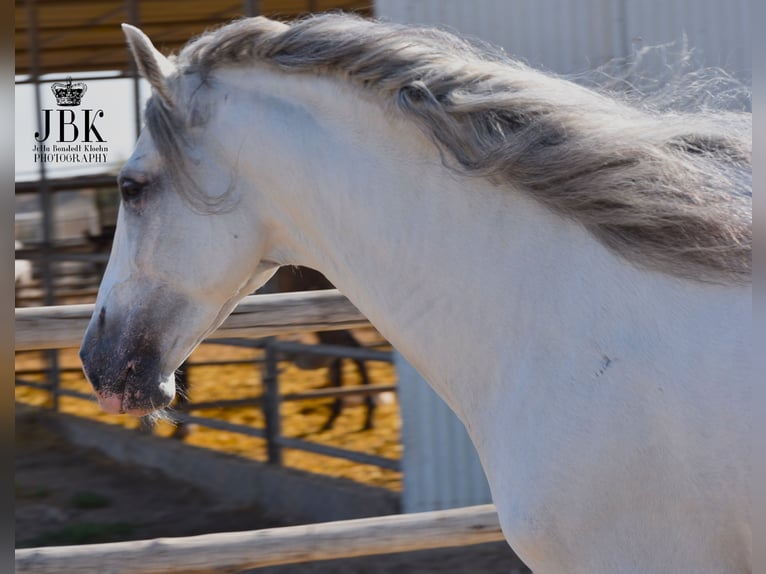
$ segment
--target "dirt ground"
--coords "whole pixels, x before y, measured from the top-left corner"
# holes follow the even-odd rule
[[[266,515],[257,508],[225,508],[205,494],[188,485],[168,479],[154,471],[117,463],[96,452],[68,444],[37,421],[33,411],[21,409],[16,421],[16,547],[77,544],[200,534],[210,532],[246,530],[286,525],[278,517]],[[247,571],[253,574],[408,573],[480,574],[525,572],[504,542],[470,547],[271,567]]]

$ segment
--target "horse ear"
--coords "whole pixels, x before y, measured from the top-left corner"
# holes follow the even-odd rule
[[[168,86],[167,77],[171,75],[175,69],[173,63],[156,49],[146,34],[139,29],[131,25],[123,23],[122,28],[139,72],[150,84],[167,105],[172,106],[172,100]]]

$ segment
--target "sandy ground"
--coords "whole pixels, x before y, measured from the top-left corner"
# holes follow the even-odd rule
[[[117,463],[95,452],[67,444],[43,425],[36,424],[34,413],[17,416],[16,437],[16,547],[101,542],[199,534],[209,532],[246,530],[284,525],[278,517],[266,515],[257,508],[224,508],[203,493],[185,484],[169,480],[153,471]],[[408,573],[504,573],[525,572],[505,543],[493,543],[480,546],[271,567],[247,571],[253,574]]]

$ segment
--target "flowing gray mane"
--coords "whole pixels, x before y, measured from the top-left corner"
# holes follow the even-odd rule
[[[290,73],[306,72],[332,74],[379,95],[383,105],[393,106],[414,120],[433,139],[450,167],[520,189],[559,214],[578,221],[605,245],[637,264],[695,280],[719,282],[750,282],[752,237],[751,113],[702,110],[693,112],[655,111],[532,69],[492,49],[471,43],[441,30],[370,21],[343,15],[323,15],[284,25],[262,18],[242,19],[191,41],[176,58],[179,74],[198,74],[204,85],[218,68],[264,62]],[[183,132],[183,121],[158,98],[153,98],[147,110],[147,122],[160,150],[176,168],[183,165],[181,144],[176,135]]]

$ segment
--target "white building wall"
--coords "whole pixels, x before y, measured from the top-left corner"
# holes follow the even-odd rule
[[[700,65],[721,67],[740,77],[750,78],[751,71],[750,1],[743,0],[375,0],[376,17],[399,22],[444,26],[502,47],[511,55],[533,66],[562,74],[577,73],[596,67],[616,58],[629,56],[638,48],[682,41],[685,36]],[[490,493],[476,454],[461,423],[407,362],[398,354],[397,362],[403,423],[402,433],[404,446],[403,461],[404,480],[403,511],[410,512],[456,507],[490,502]]]
[[[628,56],[637,47],[662,44],[681,40],[686,35],[702,65],[722,67],[737,74],[751,70],[750,0],[379,0],[375,0],[375,9],[377,17],[400,22],[444,26],[502,47],[511,55],[537,67],[565,74],[579,72],[598,66],[614,58]]]
[[[447,406],[404,358],[398,353],[394,353],[398,377],[398,394],[402,418],[402,434],[404,446],[402,459],[403,483],[402,510],[407,513],[460,507],[491,502],[489,488],[476,452],[462,424]]]
[[[749,78],[752,70],[751,51],[750,0],[643,0],[639,1],[621,0],[625,7],[628,37],[637,44],[649,46],[680,40],[685,34],[690,47],[702,65],[713,67],[720,67],[738,76]]]

